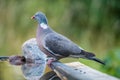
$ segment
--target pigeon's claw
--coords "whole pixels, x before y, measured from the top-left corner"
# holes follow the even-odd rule
[[[51,63],[55,61],[57,61],[57,59],[52,57],[48,57],[50,58],[47,58],[47,64],[50,68],[51,67]]]

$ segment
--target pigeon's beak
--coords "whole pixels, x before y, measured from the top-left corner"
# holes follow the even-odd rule
[[[35,19],[35,16],[32,16],[31,19]]]

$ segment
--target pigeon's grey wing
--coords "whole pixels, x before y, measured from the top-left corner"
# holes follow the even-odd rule
[[[59,34],[55,33],[50,33],[52,34],[49,34],[45,37],[43,41],[45,42],[43,42],[44,44],[44,48],[48,50],[50,52],[55,55],[60,55],[64,57],[66,57],[72,55],[79,55],[81,51],[82,50],[78,47],[80,46],[78,46],[72,42],[72,41],[65,37]]]

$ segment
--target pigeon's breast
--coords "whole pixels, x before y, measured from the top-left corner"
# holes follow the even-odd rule
[[[39,28],[37,31],[37,33],[36,37],[37,43],[38,45],[40,50],[48,56],[53,56],[44,48],[43,44],[44,46],[43,41],[45,36],[46,35],[42,33],[42,30],[41,32]]]

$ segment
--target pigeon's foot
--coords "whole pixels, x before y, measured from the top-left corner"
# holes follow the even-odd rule
[[[52,62],[57,61],[57,59],[52,57],[48,57],[47,60],[47,64],[50,68]]]

